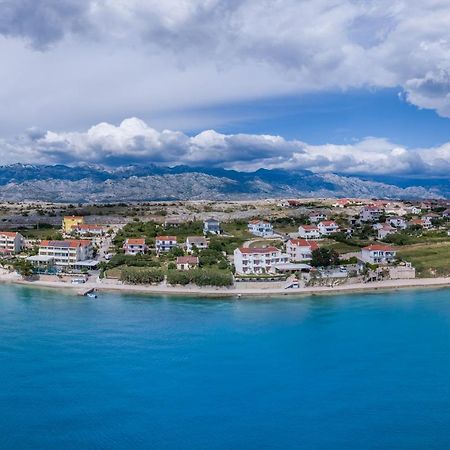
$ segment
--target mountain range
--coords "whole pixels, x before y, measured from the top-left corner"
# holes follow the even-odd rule
[[[244,172],[215,168],[181,166],[169,167],[154,165],[135,165],[113,168],[83,165],[78,166],[14,164],[0,167],[0,199],[6,201],[37,200],[59,202],[107,202],[130,201],[171,200],[205,200],[313,197],[372,197],[394,199],[417,199],[450,197],[450,179],[423,179],[399,177],[352,177],[333,174],[319,174],[306,170],[260,169],[253,172]]]

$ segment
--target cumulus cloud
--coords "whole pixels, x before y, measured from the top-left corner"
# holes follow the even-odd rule
[[[11,70],[17,72],[22,56],[30,74],[23,73],[20,80],[9,80],[9,64],[5,64],[4,89],[16,88],[14,95],[19,97],[22,83],[33,86],[33,76],[38,77],[43,93],[27,97],[33,111],[50,106],[46,112],[58,121],[58,112],[69,103],[74,114],[90,114],[98,108],[96,120],[102,115],[112,121],[110,104],[122,109],[121,114],[138,114],[153,108],[160,112],[175,107],[171,92],[182,86],[184,92],[177,93],[177,100],[192,106],[199,102],[211,104],[220,100],[254,98],[285,93],[297,93],[365,87],[400,87],[409,101],[419,107],[434,109],[441,115],[450,117],[450,43],[447,30],[450,26],[450,3],[446,0],[385,0],[369,1],[347,0],[91,0],[3,0],[0,4],[0,34],[8,38],[0,43],[14,59]],[[29,53],[21,55],[11,37],[44,54],[39,58]],[[72,99],[66,91],[68,86],[76,86],[77,95]],[[165,89],[165,94],[156,100],[152,96]],[[75,102],[82,97],[85,109]],[[124,89],[129,91],[130,97],[122,94]],[[251,79],[255,87],[248,86]]]
[[[248,171],[260,168],[282,168],[294,170],[304,169],[325,173],[330,172],[353,175],[399,175],[426,174],[445,177],[450,172],[450,142],[437,148],[407,149],[381,138],[369,137],[352,144],[342,145],[333,144],[313,145],[297,140],[287,140],[280,136],[241,134],[223,134],[208,129],[192,137],[178,131],[158,131],[140,119],[130,118],[123,121],[117,126],[107,123],[101,123],[92,127],[85,132],[59,132],[32,130],[14,139],[0,141],[3,158],[0,162],[6,164],[15,162],[56,163],[77,164],[81,162],[114,166],[139,163],[144,164],[180,165],[222,167]]]

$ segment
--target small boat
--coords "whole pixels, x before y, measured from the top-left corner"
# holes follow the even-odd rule
[[[86,294],[88,296],[86,297],[93,298],[97,298],[97,295],[94,293],[91,292]]]

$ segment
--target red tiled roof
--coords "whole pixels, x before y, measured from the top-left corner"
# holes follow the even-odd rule
[[[376,244],[371,244],[371,245],[364,247],[363,250],[374,251],[393,251],[395,250],[394,247],[388,245]]]
[[[177,239],[177,237],[175,236],[158,236],[154,239],[162,241],[176,241]]]
[[[271,246],[264,248],[256,248],[258,247],[252,248],[246,247],[242,247],[239,249],[241,253],[249,254],[256,253],[261,253],[259,254],[275,252],[281,251],[278,248]]]
[[[94,229],[98,230],[103,228],[103,227],[99,225],[89,224],[79,224],[77,225],[72,225],[71,229]]]
[[[125,243],[127,245],[145,245],[145,239],[142,239],[138,238],[136,239],[127,239]]]
[[[178,264],[198,264],[199,262],[199,258],[196,256],[179,256],[181,257],[177,257],[176,262]]]
[[[16,232],[4,231],[0,231],[0,234],[1,236],[14,237],[19,233]]]
[[[88,240],[45,240],[41,241],[41,247],[66,247],[75,248],[79,246],[86,246],[91,244],[92,243]]]
[[[317,242],[315,241],[309,241],[305,239],[290,239],[291,244],[296,246],[303,247],[310,247],[312,251],[319,248]]]
[[[316,231],[318,230],[317,226],[307,225],[301,225],[300,224],[299,229],[300,227],[304,229],[304,230],[311,231],[315,230]]]

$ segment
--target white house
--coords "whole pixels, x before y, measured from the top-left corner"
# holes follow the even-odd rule
[[[157,236],[155,239],[155,246],[157,253],[166,252],[170,251],[172,248],[177,247],[177,237],[175,236]]]
[[[327,215],[323,212],[319,211],[312,211],[312,212],[308,214],[309,221],[314,224],[327,219]]]
[[[309,239],[316,239],[320,238],[320,234],[319,230],[317,226],[309,225],[300,225],[298,229],[298,233],[300,238]]]
[[[290,239],[286,245],[286,252],[291,262],[298,262],[311,260],[313,251],[319,248],[317,243],[314,241],[310,241],[303,239]]]
[[[214,218],[209,218],[204,221],[204,225],[203,230],[204,234],[209,234],[207,233],[214,234],[221,234],[222,232],[221,228],[220,227],[220,221]]]
[[[273,235],[273,229],[272,224],[266,221],[260,220],[253,220],[248,223],[248,231],[252,234],[256,236],[262,237],[271,236]]]
[[[275,273],[277,266],[288,263],[288,255],[284,254],[276,247],[254,248],[241,247],[234,250],[234,263],[237,274],[256,274]]]
[[[1,231],[0,234],[0,253],[7,254],[20,253],[25,246],[25,242],[24,238],[21,234],[17,232]]]
[[[361,249],[361,260],[373,264],[384,264],[391,263],[395,258],[396,254],[396,250],[392,247],[387,245],[377,244],[372,244],[368,246]]]
[[[206,238],[202,236],[188,236],[186,240],[186,252],[191,253],[195,250],[193,249],[202,250],[208,248],[208,242]]]
[[[381,224],[381,227],[377,228],[378,234],[378,239],[382,240],[383,239],[390,234],[396,233],[397,231],[397,229],[389,224],[390,223],[388,223]]]
[[[415,206],[406,206],[405,209],[407,213],[412,215],[416,215],[420,214],[422,210],[419,207]]]
[[[325,220],[327,221],[322,221],[318,223],[318,229],[320,234],[323,235],[327,235],[339,232],[339,227],[335,221]]]
[[[146,241],[142,238],[134,239],[129,238],[125,240],[123,247],[124,251],[126,255],[131,255],[144,254],[147,250]]]
[[[392,216],[387,219],[387,222],[392,226],[396,228],[402,229],[406,229],[407,227],[407,222],[403,217],[397,216]]]
[[[366,206],[360,210],[360,220],[363,222],[378,222],[383,212],[378,206],[374,206],[370,205]]]

